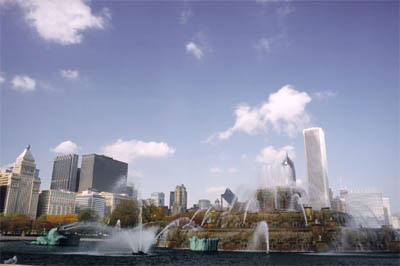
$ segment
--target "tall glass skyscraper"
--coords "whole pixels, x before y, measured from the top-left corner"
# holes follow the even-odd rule
[[[69,191],[76,192],[77,185],[78,165],[78,155],[74,154],[65,155],[57,156],[54,160],[52,176],[51,185],[50,190],[65,190]]]
[[[80,175],[79,188],[79,192],[84,191],[90,189],[95,189],[101,192],[107,192],[118,193],[123,192],[126,188],[127,184],[128,164],[103,155],[91,154],[89,155],[82,155],[82,161]]]
[[[305,146],[306,159],[307,163],[308,185],[308,190],[310,203],[312,208],[316,210],[326,207],[330,207],[329,189],[328,176],[328,171],[325,140],[324,131],[320,128],[309,128],[303,130]]]

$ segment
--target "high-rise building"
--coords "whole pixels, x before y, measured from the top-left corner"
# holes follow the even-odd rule
[[[175,197],[175,192],[173,191],[170,192],[169,205],[169,209],[170,207],[171,211],[174,203]]]
[[[157,207],[164,207],[165,203],[164,204],[165,194],[162,192],[155,192],[151,194],[151,196],[152,204]]]
[[[105,216],[107,216],[113,212],[118,205],[122,203],[127,202],[130,200],[132,200],[130,196],[126,194],[122,194],[106,192],[101,192],[100,195],[101,196],[104,198],[105,198],[105,206],[106,204],[105,211]]]
[[[176,187],[174,195],[174,201],[172,210],[172,214],[174,215],[186,212],[187,208],[187,192],[185,187],[183,184],[180,186],[176,186]]]
[[[385,224],[385,217],[383,204],[382,197],[381,193],[372,190],[349,191],[346,197],[346,212],[352,215],[357,225],[364,226],[362,227],[378,228]]]
[[[92,154],[88,155],[83,155],[80,174],[79,188],[79,192],[90,189],[94,189],[100,191],[108,192],[119,193],[126,187],[128,170],[128,164],[103,155]]]
[[[198,205],[199,209],[203,209],[201,210],[208,209],[210,206],[211,208],[211,202],[209,200],[205,199],[202,199],[198,201]]]
[[[57,156],[54,160],[50,190],[65,190],[69,191],[76,192],[78,173],[78,155],[74,154],[70,154],[68,155],[63,155]]]
[[[325,138],[323,130],[320,128],[309,128],[303,130],[307,165],[308,183],[308,190],[310,203],[312,208],[316,210],[326,207],[330,207],[329,191],[328,176],[328,171],[326,151]]]
[[[382,199],[384,214],[385,221],[385,225],[390,226],[392,226],[392,218],[390,204],[390,199],[387,197],[383,197]]]
[[[106,199],[100,195],[101,194],[94,190],[84,190],[86,191],[79,192],[76,194],[75,203],[75,212],[78,213],[86,209],[90,209],[94,211],[99,218],[102,219],[105,215],[105,213]]]
[[[39,194],[40,184],[41,183],[39,178],[35,177],[35,171],[36,167],[35,160],[30,150],[30,145],[28,145],[22,153],[17,158],[12,170],[0,173],[0,193],[1,191],[0,206],[1,212],[3,212],[5,216],[11,215],[15,213],[21,213],[26,215],[33,219],[36,218]]]
[[[75,193],[70,191],[62,190],[43,190],[39,195],[38,212],[37,217],[41,216],[42,214],[51,215],[61,215],[73,213],[75,212]]]

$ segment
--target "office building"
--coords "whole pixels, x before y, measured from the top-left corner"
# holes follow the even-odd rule
[[[132,200],[130,196],[126,194],[122,194],[106,192],[101,192],[100,195],[101,196],[105,199],[105,216],[107,216],[111,214],[119,204]]]
[[[308,185],[308,190],[310,203],[311,207],[315,210],[319,210],[325,207],[330,207],[329,189],[328,178],[328,171],[326,149],[324,131],[320,128],[309,128],[304,130],[303,129],[304,138],[306,159],[307,163]]]
[[[165,194],[161,192],[155,192],[151,194],[151,196],[152,204],[157,207],[163,207],[165,205],[164,202],[165,198]]]
[[[77,183],[78,175],[78,155],[74,154],[70,154],[68,155],[63,155],[57,156],[54,160],[53,167],[51,184],[50,189],[53,190],[64,190],[69,191],[76,192]]]
[[[176,186],[176,188],[174,194],[174,201],[172,211],[172,215],[174,215],[186,212],[187,208],[187,192],[185,187],[183,184],[180,186]]]
[[[0,208],[4,215],[7,216],[17,213],[25,214],[26,215],[33,219],[36,218],[39,194],[40,184],[41,183],[39,178],[35,176],[36,165],[35,160],[30,150],[30,145],[28,145],[22,153],[17,158],[11,171],[8,171],[0,173]]]
[[[225,194],[221,194],[221,208],[224,208],[224,206],[228,207],[233,203],[234,203],[236,196],[229,188],[227,188],[224,193]]]
[[[175,197],[175,192],[173,191],[170,192],[169,205],[169,209],[173,210],[172,209],[174,203]]]
[[[352,215],[357,225],[364,227],[374,228],[378,228],[385,224],[385,219],[383,203],[381,193],[376,192],[372,190],[370,191],[367,190],[363,191],[351,191],[347,194],[345,199],[346,203],[346,212]]]
[[[90,189],[94,189],[100,191],[108,192],[119,193],[126,187],[127,179],[128,168],[128,164],[103,155],[91,154],[89,155],[83,155],[80,173],[79,190],[81,192]]]
[[[382,200],[384,213],[385,225],[390,226],[392,226],[392,218],[390,204],[390,199],[387,197],[383,197]]]
[[[38,217],[44,214],[47,215],[62,215],[66,214],[75,213],[75,193],[70,191],[62,190],[44,190],[39,194],[38,213],[37,215]]]
[[[209,209],[207,208],[211,207],[211,202],[209,200],[205,199],[202,199],[198,201],[198,208],[203,210],[205,209]]]
[[[86,191],[79,192],[76,194],[75,203],[75,212],[78,213],[86,209],[90,209],[94,211],[98,217],[98,218],[102,219],[105,215],[105,210],[106,202],[105,198],[100,195],[101,194],[94,190],[84,190]]]

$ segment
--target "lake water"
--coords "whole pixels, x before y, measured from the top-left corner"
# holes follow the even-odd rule
[[[400,254],[392,253],[283,253],[273,253],[269,254],[258,252],[234,252],[222,251],[212,254],[195,252],[188,250],[174,250],[162,248],[153,248],[150,255],[141,256],[135,255],[131,255],[129,249],[117,249],[104,243],[81,241],[80,247],[65,247],[35,246],[27,245],[22,242],[0,242],[0,258],[1,262],[16,255],[18,259],[18,264],[33,265],[190,265],[188,266],[200,265],[311,265],[400,265]]]

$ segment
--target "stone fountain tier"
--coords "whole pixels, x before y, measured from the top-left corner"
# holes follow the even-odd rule
[[[261,211],[270,210],[287,210],[292,209],[301,211],[300,201],[297,199],[306,197],[306,193],[304,189],[294,186],[275,186],[277,187],[258,189],[256,192],[256,198],[258,202]]]
[[[307,218],[309,221],[306,227],[303,215],[301,211],[294,211],[276,210],[257,212],[249,212],[245,225],[242,222],[243,213],[232,213],[228,215],[222,215],[222,212],[216,211],[211,211],[208,221],[204,224],[203,228],[197,226],[196,230],[177,227],[173,229],[165,240],[165,246],[172,248],[190,248],[192,237],[203,238],[219,238],[218,247],[219,250],[258,250],[267,251],[268,247],[264,241],[260,241],[258,246],[252,246],[252,240],[257,227],[261,221],[267,221],[269,229],[269,247],[271,251],[306,251],[310,252],[317,251],[324,251],[328,250],[333,252],[350,251],[383,251],[396,250],[395,238],[389,230],[365,228],[357,228],[351,227],[351,217],[344,213],[332,211],[328,209],[317,211],[307,208]]]

